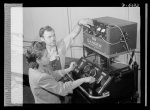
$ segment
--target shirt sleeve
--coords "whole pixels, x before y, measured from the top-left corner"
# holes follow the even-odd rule
[[[56,70],[52,72],[53,77],[58,81],[64,76],[65,72],[65,70]]]
[[[70,48],[70,44],[71,45],[73,41],[73,37],[70,36],[72,35],[69,35],[65,37],[64,40],[64,41],[66,45],[66,49]]]
[[[38,85],[39,83],[39,86],[51,92],[62,96],[66,96],[67,94],[72,93],[72,83],[74,82],[70,81],[69,81],[65,83],[59,81],[58,83],[52,76],[48,75],[45,76],[41,78],[40,79]]]
[[[72,35],[69,35],[59,41],[58,43],[59,53],[60,51],[62,55],[65,55],[67,51],[70,47],[73,42],[73,37],[70,36]]]

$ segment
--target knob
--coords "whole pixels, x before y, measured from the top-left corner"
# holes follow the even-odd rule
[[[105,29],[103,29],[100,31],[104,33],[105,31]]]
[[[98,26],[97,31],[100,31],[101,29],[101,27],[99,27]]]

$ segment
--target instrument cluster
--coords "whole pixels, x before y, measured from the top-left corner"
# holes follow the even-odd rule
[[[94,35],[96,37],[104,37],[102,38],[106,39],[106,33],[107,25],[103,23],[101,23],[95,20],[93,20],[93,22],[94,26],[90,26],[90,28],[84,27],[84,33],[89,33],[87,34]]]
[[[93,96],[98,96],[102,94],[104,87],[102,86],[105,86],[108,79],[109,79],[109,75],[103,72],[101,68],[87,60],[88,59],[81,58],[78,63],[77,65],[78,65],[75,69],[73,75],[72,73],[72,77],[74,80],[78,80],[77,79],[91,76],[95,78],[95,82],[90,84],[88,83],[84,83],[81,85],[87,93]]]

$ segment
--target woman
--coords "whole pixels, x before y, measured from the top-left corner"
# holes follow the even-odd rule
[[[49,69],[49,64],[52,64],[49,59],[49,56],[48,51],[47,51],[45,42],[38,42],[36,41],[32,43],[31,47],[27,50],[26,57],[30,67],[29,70],[29,81],[31,89],[32,92],[35,99],[35,103],[61,103],[59,96],[65,96],[74,91],[72,90],[76,88],[79,86],[83,83],[93,83],[95,80],[95,78],[91,77],[82,78],[74,81],[69,81],[64,83],[60,81],[61,77],[62,77],[66,74],[71,71],[75,68],[74,63],[71,63],[69,68],[61,70],[53,71],[52,67],[50,68]]]

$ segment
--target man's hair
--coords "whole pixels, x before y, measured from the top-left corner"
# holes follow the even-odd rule
[[[33,41],[31,45],[27,50],[25,56],[26,56],[27,62],[29,65],[29,67],[34,69],[35,67],[36,69],[40,66],[39,65],[36,60],[38,59],[42,59],[41,58],[43,55],[45,49],[46,51],[46,44],[47,43],[43,42],[34,41],[34,43]]]
[[[44,32],[47,31],[54,31],[54,29],[50,26],[44,26],[46,27],[42,27],[39,32],[39,36],[42,37],[43,37]]]

